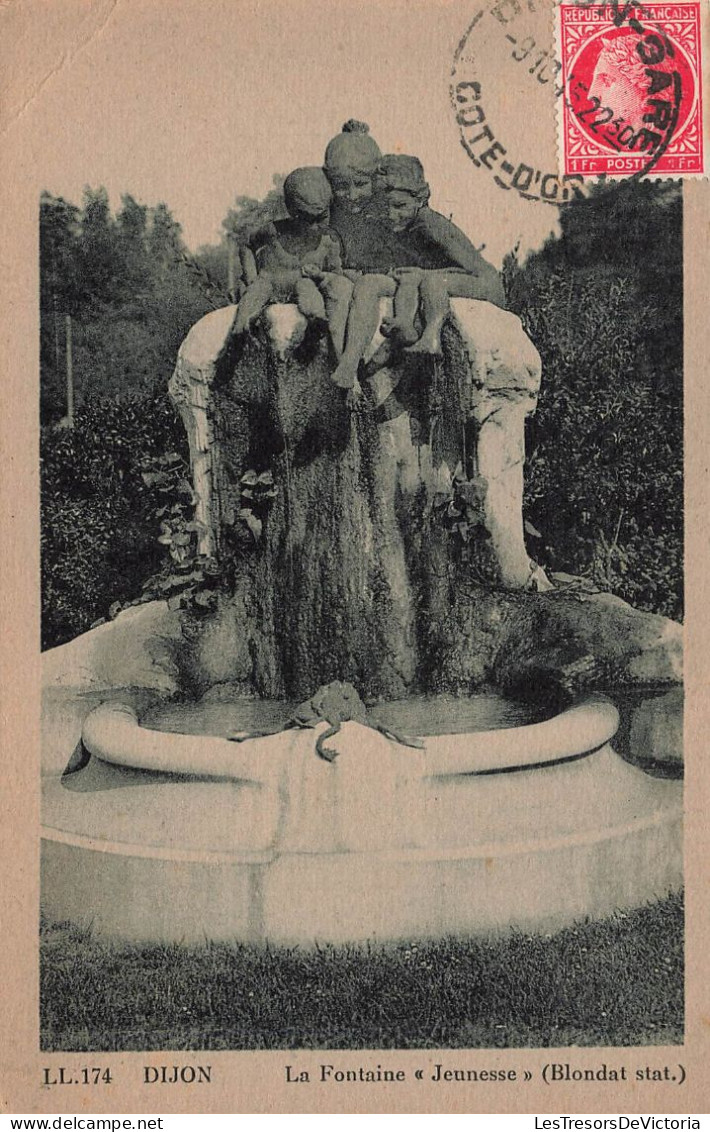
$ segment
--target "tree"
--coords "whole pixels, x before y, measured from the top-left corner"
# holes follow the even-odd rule
[[[167,274],[179,259],[181,254],[185,250],[181,226],[172,216],[166,204],[160,203],[150,210],[150,225],[147,238],[147,245],[149,254],[159,272]]]
[[[108,194],[105,188],[93,189],[87,186],[84,191],[80,225],[79,254],[81,277],[79,296],[83,310],[101,308],[118,299],[122,284],[121,259],[119,253],[117,228],[110,211]]]
[[[282,192],[285,176],[275,175],[273,179],[273,186],[263,199],[241,196],[236,196],[234,207],[229,210],[222,224],[228,236],[238,244],[242,243],[251,233],[270,221],[287,216]]]
[[[121,264],[124,291],[132,291],[144,289],[149,271],[149,256],[147,244],[148,218],[148,207],[139,203],[129,194],[124,194],[121,199],[122,207],[116,218],[117,228],[117,249]]]
[[[640,607],[679,616],[682,609],[683,476],[682,471],[682,198],[679,186],[641,182],[598,186],[586,202],[577,202],[561,211],[561,232],[523,265],[506,264],[510,306],[519,313],[543,360],[543,385],[537,412],[530,425],[526,504],[528,519],[543,539],[535,551],[554,569],[590,575],[603,589],[610,589]]]
[[[121,398],[166,387],[179,346],[191,325],[210,309],[228,302],[226,289],[214,291],[206,274],[190,256],[182,240],[181,229],[163,202],[152,209],[125,193],[117,217],[112,216],[106,189],[85,189],[82,208],[44,193],[40,202],[41,350],[42,421],[58,421],[66,412],[66,380],[65,315],[72,316],[74,377],[77,406],[106,397]]]
[[[44,192],[40,199],[39,232],[40,274],[40,327],[41,409],[43,419],[60,417],[66,412],[66,391],[65,316],[76,312],[81,277],[80,254],[80,209],[65,200]]]

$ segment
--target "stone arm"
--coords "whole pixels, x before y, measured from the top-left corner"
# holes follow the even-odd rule
[[[337,274],[343,274],[343,265],[340,241],[335,236],[327,236],[326,245],[322,268],[326,271]]]
[[[462,231],[450,220],[429,208],[425,208],[420,211],[413,227],[416,238],[425,245],[433,260],[441,264],[434,270],[439,273],[463,272],[479,280],[480,292],[475,298],[491,302],[500,307],[506,307],[504,290],[500,274],[481,254]]]
[[[239,249],[239,255],[243,279],[246,285],[249,286],[256,281],[258,274],[255,256],[251,248],[247,244]]]
[[[280,243],[277,229],[272,221],[250,234],[246,241],[240,248],[240,259],[244,281],[248,285],[253,284],[263,270],[293,270],[295,263],[294,257],[288,254]]]
[[[340,242],[334,233],[326,233],[323,238],[318,248],[312,253],[307,254],[304,258],[303,271],[304,276],[316,279],[322,276],[324,272],[341,275],[343,271],[341,248]]]

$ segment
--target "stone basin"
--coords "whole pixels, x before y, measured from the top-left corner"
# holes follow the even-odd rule
[[[661,897],[682,885],[681,782],[653,778],[620,758],[610,745],[619,723],[617,708],[606,698],[592,695],[547,720],[490,730],[424,736],[421,748],[404,745],[363,724],[347,721],[327,743],[338,752],[333,763],[317,757],[314,740],[327,727],[289,729],[235,743],[222,737],[161,732],[142,725],[144,706],[110,700],[88,712],[81,732],[86,764],[73,774],[48,774],[44,786],[43,905],[50,919],[91,923],[98,935],[141,941],[236,940],[306,945],[549,930],[587,916],[598,917]]]
[[[555,590],[526,550],[522,509],[526,419],[536,408],[541,359],[516,315],[474,300],[455,300],[437,364],[401,357],[372,381],[359,412],[351,413],[333,376],[326,339],[297,346],[299,313],[281,309],[270,345],[258,336],[233,350],[233,307],[211,313],[192,328],[180,351],[169,390],[187,428],[198,552],[235,568],[228,589],[207,597],[208,613],[151,600],[49,652],[43,660],[45,767],[42,894],[48,918],[90,923],[97,934],[138,941],[242,941],[305,945],[544,930],[646,903],[681,886],[682,787],[675,775],[682,757],[678,712],[682,628],[666,619],[634,610],[614,595],[591,593],[573,577]],[[511,719],[497,728],[410,727],[365,713],[363,699],[409,696],[413,688],[480,689],[489,679],[511,694],[556,704],[612,674],[621,686],[658,681],[675,699],[639,707],[620,739],[638,764],[632,766],[611,747],[620,719],[614,705],[599,696],[582,700],[546,719]],[[156,731],[151,701],[212,694],[292,695],[312,706],[321,692],[339,681],[349,681],[361,707],[327,741],[336,759],[319,759],[315,744],[327,727],[287,729],[288,712],[269,735],[231,742],[223,735]],[[651,776],[644,768],[660,749],[669,777]],[[441,510],[466,517],[454,540]],[[275,486],[259,503],[251,485],[264,476]],[[399,731],[423,738],[418,747],[396,740]]]

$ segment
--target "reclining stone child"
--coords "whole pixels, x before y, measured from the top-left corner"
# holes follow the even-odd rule
[[[421,164],[415,156],[389,155],[381,160],[376,178],[376,192],[384,197],[390,227],[396,238],[392,246],[394,262],[387,274],[367,274],[356,281],[347,327],[345,349],[332,378],[335,384],[350,389],[357,386],[358,366],[380,323],[379,302],[382,297],[394,297],[394,318],[382,321],[382,333],[391,340],[381,347],[368,365],[370,373],[385,364],[394,350],[404,348],[434,355],[441,353],[441,328],[450,311],[449,298],[454,296],[487,301],[504,308],[505,298],[499,274],[480,254],[461,230],[448,219],[428,207],[429,191]],[[415,327],[415,318],[419,310],[423,326],[421,336]]]
[[[336,359],[342,355],[347,318],[353,287],[352,282],[343,274],[340,239],[328,225],[332,194],[329,183],[320,167],[303,167],[293,171],[285,180],[283,190],[289,218],[272,222],[255,232],[239,251],[246,288],[240,300],[233,328],[234,337],[246,335],[268,304],[295,302],[308,322],[328,325]]]

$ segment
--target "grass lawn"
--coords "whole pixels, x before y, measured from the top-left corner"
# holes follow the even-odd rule
[[[492,941],[447,939],[432,943],[363,948],[326,946],[314,951],[229,944],[143,946],[103,943],[68,925],[45,925],[42,932],[41,971],[42,1048],[46,1050],[259,1049],[314,1048],[466,1048],[678,1044],[683,1041],[683,908],[680,896],[597,923],[584,923],[550,936],[515,935]]]

